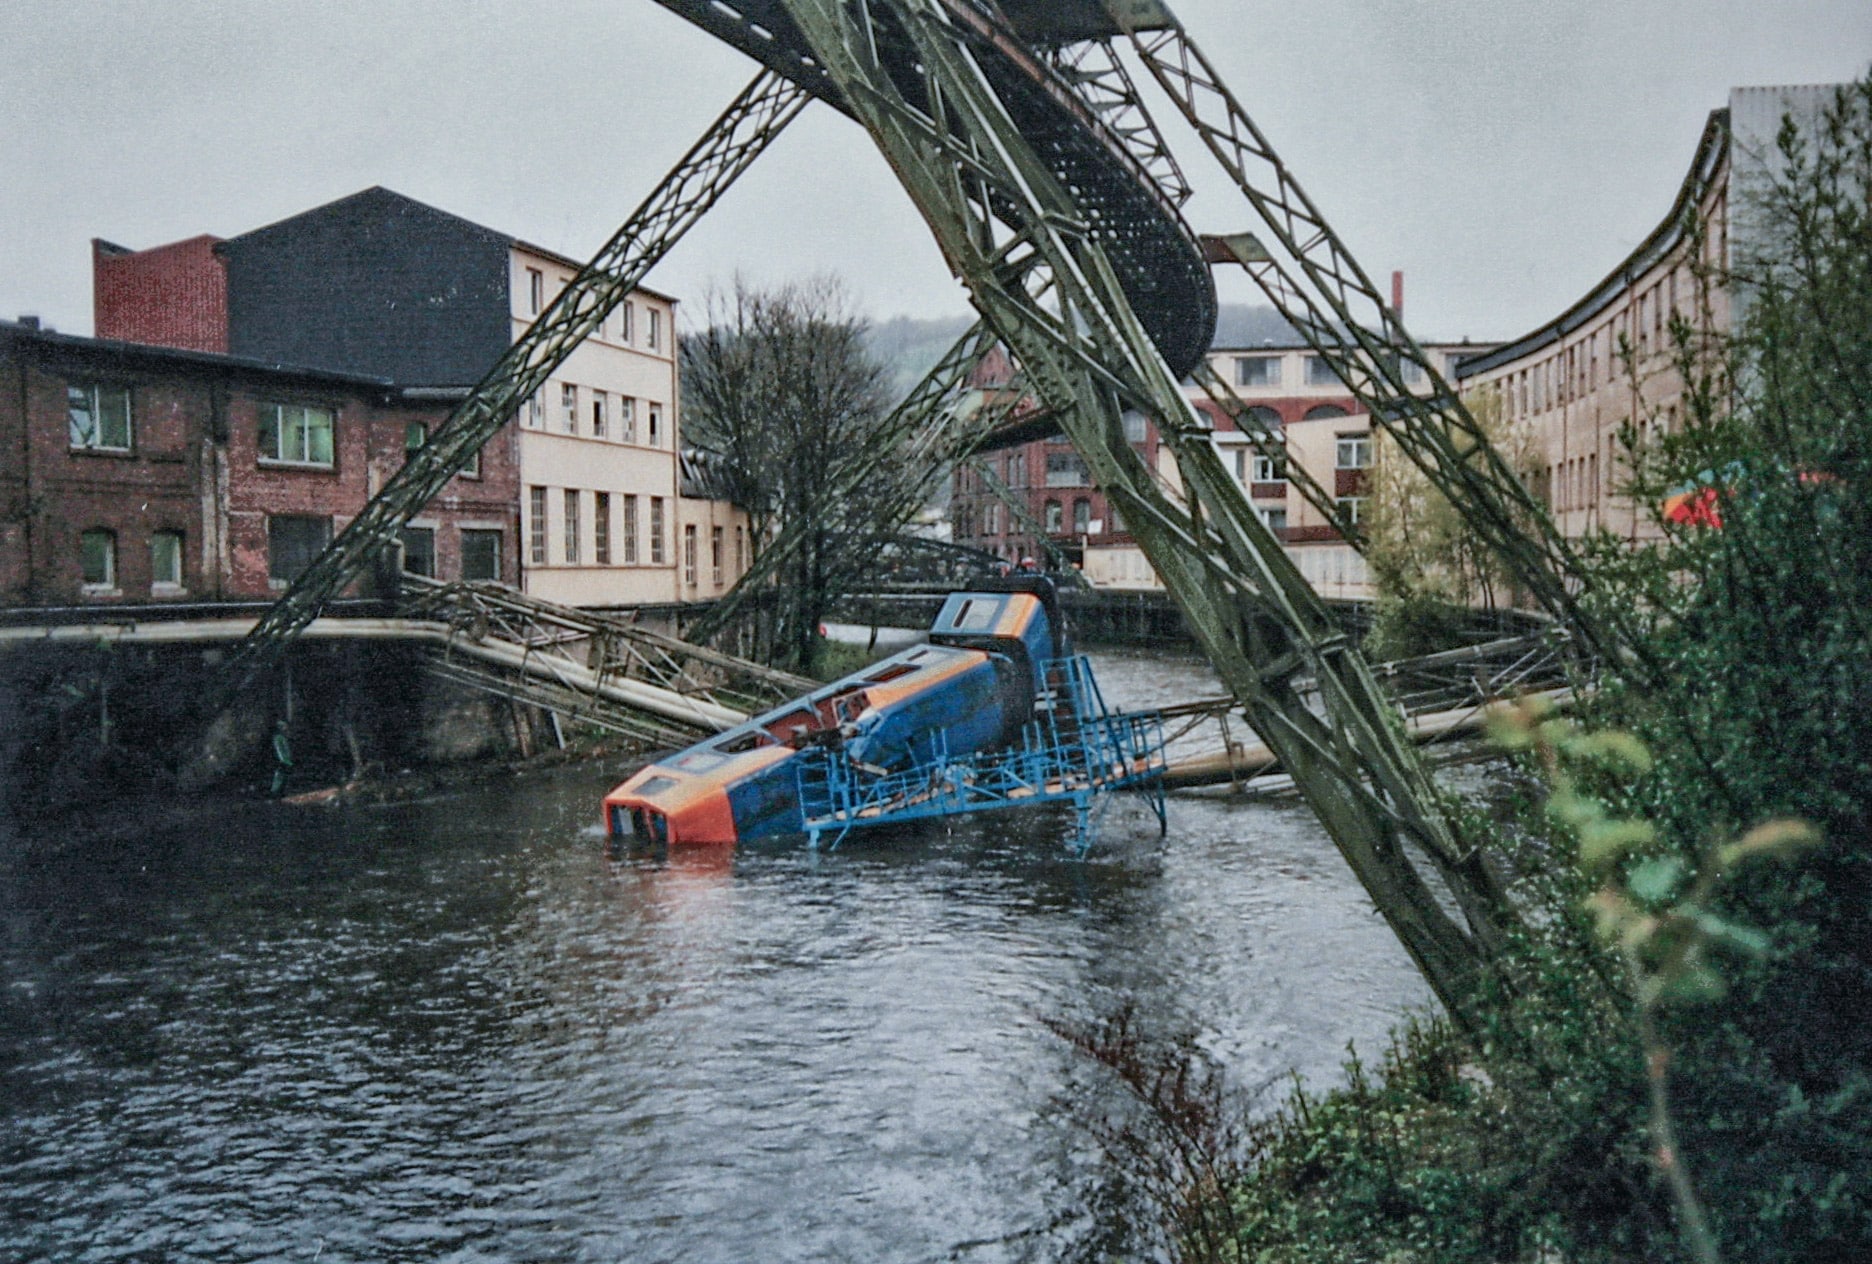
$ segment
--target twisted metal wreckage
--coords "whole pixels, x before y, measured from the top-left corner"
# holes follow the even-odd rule
[[[1247,721],[1285,768],[1440,997],[1457,1012],[1516,917],[1484,850],[1460,836],[1366,661],[1249,506],[1209,441],[1210,424],[1178,387],[1189,374],[1272,457],[1279,449],[1205,362],[1218,310],[1212,268],[1241,268],[1503,561],[1516,582],[1587,654],[1614,651],[1620,633],[1581,609],[1579,560],[1354,259],[1167,5],[1151,0],[657,0],[762,64],[751,83],[424,447],[295,583],[246,640],[238,664],[248,676],[280,652],[517,409],[812,99],[858,122],[895,171],[982,318],[875,436],[879,446],[914,442],[938,471],[969,453],[1060,429],[1068,436],[1162,578]],[[1201,236],[1181,216],[1190,188],[1138,90],[1139,72],[1154,82],[1227,174],[1259,224],[1257,231]],[[961,406],[976,359],[998,343],[1018,367],[1018,395],[1039,401],[1038,411]],[[1175,461],[1176,485],[1166,488],[1124,439],[1127,412],[1153,420]],[[717,630],[799,542],[785,531],[702,633]],[[1425,857],[1458,906],[1449,912],[1410,855]],[[1322,489],[1300,487],[1329,512]]]

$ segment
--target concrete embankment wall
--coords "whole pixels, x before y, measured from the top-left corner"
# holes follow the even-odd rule
[[[420,649],[395,642],[301,642],[290,651],[282,668],[247,691],[217,719],[208,713],[221,685],[226,649],[193,644],[46,643],[0,649],[0,801],[16,828],[105,807],[114,802],[222,788],[268,792],[281,777],[285,793],[403,769],[490,759],[527,751],[543,737],[536,712],[426,675]]]

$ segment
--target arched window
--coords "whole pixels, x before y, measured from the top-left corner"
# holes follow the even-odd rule
[[[1057,533],[1063,529],[1063,509],[1061,501],[1050,499],[1045,502],[1044,511],[1045,530],[1050,533]]]
[[[87,530],[81,534],[81,574],[83,587],[87,590],[102,591],[114,589],[116,585],[116,537],[114,532],[104,529]]]
[[[1337,405],[1323,404],[1308,410],[1304,415],[1303,420],[1310,421],[1345,417],[1349,415],[1348,410]]]
[[[1084,534],[1090,531],[1090,517],[1091,505],[1089,500],[1085,498],[1075,498],[1072,507],[1073,531],[1077,534]]]
[[[1283,423],[1280,415],[1276,409],[1265,405],[1252,406],[1248,411],[1248,418],[1254,423],[1258,424],[1263,431],[1272,432],[1279,429]]]

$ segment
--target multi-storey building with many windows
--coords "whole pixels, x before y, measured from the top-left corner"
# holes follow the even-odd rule
[[[1495,392],[1508,419],[1530,439],[1539,457],[1535,486],[1563,533],[1576,537],[1601,528],[1635,540],[1656,533],[1651,507],[1632,501],[1628,486],[1634,452],[1683,425],[1684,389],[1673,331],[1729,330],[1737,297],[1719,282],[1737,257],[1760,245],[1748,189],[1776,162],[1775,136],[1785,116],[1811,123],[1834,91],[1828,86],[1734,88],[1726,108],[1711,112],[1679,192],[1659,225],[1596,286],[1546,324],[1464,365],[1459,381],[1465,391]]]
[[[289,584],[448,414],[448,404],[429,393],[358,375],[283,367],[231,355],[61,335],[27,325],[0,323],[0,489],[0,605],[42,605],[268,600]],[[402,532],[405,568],[434,578],[516,581],[518,471],[513,435],[499,434]]]
[[[214,309],[225,311],[227,351],[249,359],[377,377],[445,399],[460,398],[565,287],[581,265],[563,255],[486,228],[382,188],[373,188],[227,240],[199,239],[139,252],[94,242],[98,333],[104,337],[184,346],[211,343]],[[722,585],[699,560],[693,584],[681,569],[682,546],[692,526],[701,558],[715,525],[746,524],[732,509],[685,497],[680,472],[679,401],[673,298],[642,289],[633,292],[520,409],[514,426],[520,467],[521,575],[530,593],[571,604],[612,606],[670,603],[718,596],[739,574],[725,548]],[[176,307],[194,304],[201,318],[179,320]]]

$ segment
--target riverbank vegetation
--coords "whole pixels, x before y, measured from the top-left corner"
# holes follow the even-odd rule
[[[1683,425],[1664,435],[1638,417],[1627,436],[1634,497],[1649,505],[1686,490],[1706,507],[1649,547],[1595,541],[1590,600],[1642,613],[1639,654],[1661,674],[1605,663],[1578,727],[1532,712],[1506,730],[1517,794],[1469,823],[1508,875],[1525,916],[1463,1031],[1438,1020],[1407,1028],[1375,1063],[1351,1062],[1344,1087],[1320,1094],[1296,1090],[1271,1114],[1231,1103],[1191,1041],[1143,1041],[1120,1020],[1067,1034],[1129,1090],[1128,1104],[1093,1125],[1137,1201],[1134,1250],[1188,1260],[1301,1261],[1830,1261],[1872,1258],[1872,848],[1872,210],[1872,75],[1845,90],[1815,128],[1784,127],[1772,171],[1734,207],[1766,246],[1698,279],[1734,304],[1733,332],[1719,338],[1680,315],[1671,335],[1685,383]]]

